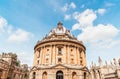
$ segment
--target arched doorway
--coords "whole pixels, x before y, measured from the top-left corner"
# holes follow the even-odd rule
[[[56,75],[56,79],[64,79],[63,76],[63,72],[61,71],[57,71]]]
[[[84,79],[86,79],[86,72],[84,72]]]
[[[43,72],[42,77],[42,79],[47,79],[47,72]]]
[[[33,79],[36,79],[36,74],[37,73],[33,72]]]
[[[77,79],[77,77],[76,72],[73,72],[72,75],[72,79]]]

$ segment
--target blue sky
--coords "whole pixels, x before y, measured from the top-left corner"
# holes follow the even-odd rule
[[[59,21],[62,21],[65,27],[69,29],[78,39],[83,41],[86,47],[87,62],[89,66],[92,61],[96,63],[99,55],[103,59],[103,63],[106,59],[109,62],[111,60],[115,57],[117,60],[120,56],[119,54],[120,50],[120,22],[119,24],[120,18],[120,11],[119,9],[120,5],[120,1],[118,0],[66,0],[46,0],[48,1],[42,0],[0,0],[0,42],[1,40],[0,47],[0,52],[12,52],[17,53],[19,58],[21,61],[21,63],[26,63],[30,66],[32,65],[33,57],[34,50],[33,49],[37,41],[42,39],[50,30],[54,28]]]

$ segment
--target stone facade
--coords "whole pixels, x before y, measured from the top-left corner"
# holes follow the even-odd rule
[[[101,58],[99,57],[98,61],[99,65],[97,67],[96,65],[92,63],[90,70],[90,79],[120,79],[120,58],[117,63],[117,61],[114,57],[113,61],[112,63],[111,61],[109,65],[106,61],[105,63],[107,64],[103,65]]]
[[[17,58],[17,55],[12,53],[2,53],[0,56],[0,79],[28,79],[28,77],[29,73],[27,64],[20,65],[20,63]]]
[[[83,41],[78,41],[70,32],[70,31],[65,28],[61,22],[60,21],[57,25],[57,27],[53,29],[40,41],[38,41],[34,48],[34,57],[33,66],[30,72],[30,76],[29,79],[89,79],[89,73],[86,62],[86,49],[82,42]]]

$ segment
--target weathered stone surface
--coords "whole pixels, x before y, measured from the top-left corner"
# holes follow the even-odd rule
[[[86,66],[86,56],[85,51],[86,49],[82,42],[83,41],[78,41],[70,32],[70,31],[65,28],[61,22],[59,22],[56,28],[52,29],[41,41],[38,41],[34,48],[34,57],[33,66],[30,73],[30,79],[63,79],[88,79],[88,74],[89,76],[88,70]],[[59,77],[61,78],[58,78]]]

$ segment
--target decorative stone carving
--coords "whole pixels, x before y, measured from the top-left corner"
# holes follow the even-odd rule
[[[120,59],[119,57],[118,61],[119,67],[120,65]]]
[[[117,62],[115,58],[112,60],[114,61],[114,65],[117,65]]]
[[[99,55],[98,60],[99,66],[103,65],[102,64],[102,60]]]

